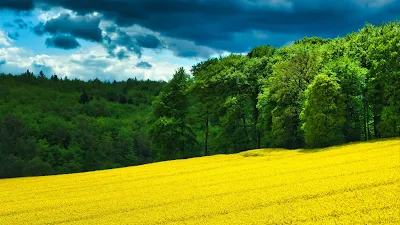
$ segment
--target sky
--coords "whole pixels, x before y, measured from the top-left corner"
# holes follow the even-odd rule
[[[254,47],[267,44],[279,47],[292,44],[296,40],[306,37],[317,36],[325,38],[336,38],[361,29],[367,22],[376,25],[400,19],[400,0],[178,0],[98,0],[94,1],[84,0],[0,0],[0,73],[20,74],[28,69],[36,74],[41,70],[49,77],[53,74],[64,77],[88,80],[97,78],[105,81],[124,80],[130,78],[160,80],[169,80],[179,67],[184,67],[188,72],[193,65],[212,57],[217,57],[234,53],[246,53]]]

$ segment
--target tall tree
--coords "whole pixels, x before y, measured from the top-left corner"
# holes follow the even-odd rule
[[[347,57],[340,57],[326,64],[322,71],[325,74],[336,77],[341,88],[341,92],[344,96],[345,112],[344,116],[346,120],[343,130],[346,142],[352,142],[361,140],[364,135],[363,129],[365,125],[363,122],[363,91],[365,87],[365,80],[368,70],[360,66],[359,62],[353,60]]]
[[[343,102],[343,97],[341,93],[340,86],[335,77],[329,77],[323,73],[315,77],[315,78],[308,88],[305,94],[306,96],[306,100],[301,114],[301,118],[303,122],[302,128],[304,131],[306,145],[311,148],[331,146],[332,145],[344,143],[343,127],[345,122],[345,118],[343,114],[345,106]]]
[[[191,82],[192,82],[190,77],[183,68],[179,68],[168,83],[163,91],[162,91],[153,104],[154,110],[155,121],[150,128],[150,134],[153,140],[154,144],[159,150],[159,158],[164,159],[173,157],[183,158],[188,156],[193,153],[192,150],[196,143],[195,136],[186,118],[189,105],[188,104],[187,91]]]
[[[253,130],[255,134],[256,148],[261,148],[261,133],[259,121],[260,114],[257,106],[259,101],[258,97],[261,92],[262,86],[267,78],[269,78],[272,74],[273,57],[277,50],[278,49],[265,45],[267,46],[255,47],[246,55],[250,58],[245,65],[244,70],[247,76],[249,87],[247,90],[249,91],[249,96],[252,103],[253,126]]]
[[[278,62],[273,66],[274,74],[268,81],[268,91],[266,92],[269,96],[267,97],[274,106],[272,113],[272,122],[271,129],[273,140],[272,146],[276,146],[288,148],[300,148],[303,144],[303,132],[301,129],[301,123],[299,117],[304,100],[304,93],[308,86],[320,69],[320,62],[319,51],[300,44],[295,46],[285,47],[278,52],[277,58]]]
[[[372,42],[368,49],[368,60],[371,64],[370,74],[372,78],[370,82],[370,97],[372,100],[372,104],[374,119],[374,131],[376,137],[392,137],[400,135],[400,71],[400,44],[400,30],[397,23],[389,23],[377,28],[379,34],[372,38]]]
[[[190,88],[190,92],[195,100],[195,101],[199,103],[199,112],[197,112],[204,122],[201,126],[204,130],[204,155],[210,155],[209,146],[209,138],[210,122],[212,114],[214,114],[219,105],[217,104],[222,100],[219,100],[222,96],[218,94],[220,87],[213,80],[222,69],[221,65],[218,59],[214,58],[215,59],[210,59],[193,66],[191,71],[193,75],[194,79],[194,83]]]

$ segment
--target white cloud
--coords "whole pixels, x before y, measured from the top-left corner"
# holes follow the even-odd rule
[[[132,36],[137,35],[145,35],[150,34],[158,37],[162,36],[159,33],[138,25],[133,25],[129,27],[120,27],[121,30],[127,33],[127,34]]]
[[[52,19],[58,18],[61,14],[67,14],[74,15],[75,13],[71,10],[65,9],[61,7],[55,7],[50,10],[47,10],[45,11],[41,9],[36,9],[33,11],[33,15],[36,15],[38,20],[42,22],[44,22],[48,21]]]
[[[0,46],[10,46],[12,42],[12,39],[8,37],[8,36],[4,31],[0,29]]]
[[[98,78],[102,80],[126,80],[130,78],[160,80],[168,80],[178,66],[172,63],[166,62],[159,62],[153,61],[153,58],[149,56],[141,58],[146,60],[154,66],[151,70],[144,70],[133,66],[140,60],[136,57],[132,57],[128,59],[121,60],[109,57],[107,52],[102,47],[98,46],[88,50],[82,50],[70,56],[63,56],[57,59],[57,61],[61,61],[67,66],[59,69],[58,73],[67,75],[70,78],[77,78],[85,80]],[[52,64],[50,59],[46,65],[57,66]]]
[[[20,74],[24,72],[32,66],[31,61],[29,57],[33,54],[32,53],[28,51],[17,47],[12,46],[8,47],[0,48],[0,60],[6,62],[5,64],[0,67],[0,73]]]
[[[15,46],[12,40],[8,37],[6,33],[0,29],[0,60],[6,63],[0,67],[0,73],[10,73],[18,75],[29,69],[37,75],[41,70],[48,76],[56,74],[60,77],[76,78],[86,80],[98,78],[102,80],[126,80],[130,78],[157,80],[169,80],[179,67],[183,67],[189,72],[192,66],[200,61],[200,59],[178,57],[175,48],[179,45],[184,45],[187,52],[179,52],[183,54],[198,54],[199,52],[205,56],[211,53],[222,54],[222,52],[217,52],[207,47],[202,46],[198,46],[191,42],[162,38],[160,34],[139,26],[133,26],[122,29],[129,35],[138,35],[151,34],[160,38],[163,43],[167,45],[165,49],[143,49],[143,56],[139,59],[136,55],[122,60],[110,56],[106,49],[100,44],[82,48],[63,54],[42,53],[37,54],[29,49]],[[36,8],[35,12],[40,21],[44,22],[52,18],[58,17],[62,13],[71,13],[67,10],[60,8],[59,9],[45,12]],[[134,66],[140,61],[145,61],[151,64],[153,68],[145,70]],[[104,29],[111,22],[101,21],[100,27]]]
[[[5,60],[7,64],[0,66],[1,72],[16,74],[20,74],[29,69],[37,75],[41,70],[48,76],[56,74],[60,77],[66,76],[70,79],[77,78],[83,80],[88,80],[98,78],[102,80],[106,80],[113,81],[114,79],[119,81],[131,78],[157,80],[169,80],[177,69],[182,66],[188,71],[197,62],[189,59],[181,59],[173,55],[173,53],[167,50],[162,50],[159,54],[155,54],[154,51],[146,50],[144,56],[140,59],[136,57],[131,57],[128,59],[121,60],[109,57],[108,52],[101,46],[100,45],[90,48],[80,49],[69,55],[52,55],[46,54],[36,55],[31,51],[13,46],[0,48],[0,60]],[[145,61],[152,64],[152,69],[148,70],[141,69],[134,66],[140,61]]]

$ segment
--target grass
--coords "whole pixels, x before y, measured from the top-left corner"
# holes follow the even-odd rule
[[[275,149],[255,150],[233,155],[221,155],[191,159],[170,161],[126,168],[75,174],[40,177],[8,179],[0,180],[0,224],[378,224],[400,224],[400,139],[365,143],[351,144],[308,153],[303,150],[287,150]]]

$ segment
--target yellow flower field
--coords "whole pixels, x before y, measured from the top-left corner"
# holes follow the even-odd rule
[[[66,175],[28,178],[4,179],[0,181],[0,224],[176,224],[379,224],[400,224],[400,139],[347,145],[315,151],[298,150],[294,151],[274,149],[254,150],[232,155],[221,155],[183,160],[176,160],[126,168]]]

